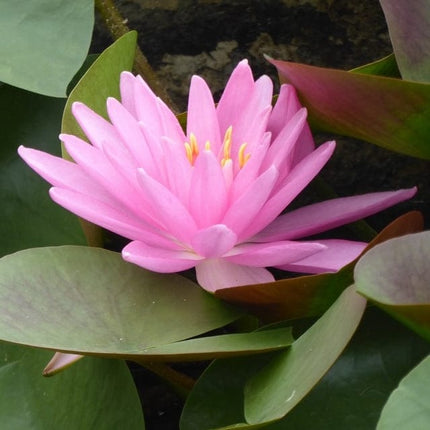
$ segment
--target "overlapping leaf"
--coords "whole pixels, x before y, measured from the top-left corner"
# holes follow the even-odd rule
[[[35,0],[29,1],[19,0],[17,1],[2,1],[0,7],[0,52],[0,81],[34,92],[55,97],[65,97],[68,84],[83,62],[87,54],[91,39],[94,19],[94,7],[92,0]]]
[[[398,0],[394,1],[386,0],[380,0],[381,5],[385,15],[394,51],[403,79],[415,81],[430,82],[430,3],[426,0]]]
[[[430,269],[429,265],[430,245],[430,231],[412,234],[390,240],[377,246],[364,256],[357,264],[354,274],[355,281],[358,291],[376,303],[384,309],[430,340]]]
[[[0,261],[0,338],[7,341],[67,352],[127,357],[131,358],[143,354],[148,347],[171,343],[198,335],[222,326],[238,318],[241,313],[216,299],[192,282],[177,275],[164,275],[146,271],[134,265],[124,262],[119,254],[98,248],[71,246],[30,249],[4,257]]]
[[[352,273],[355,262],[352,262],[336,273],[328,273],[280,280],[272,283],[222,289],[217,291],[216,295],[230,302],[242,305],[266,320],[276,320],[306,317],[323,313],[334,301],[345,288],[353,283]],[[370,242],[364,253],[377,244],[394,237],[423,230],[423,219],[421,214],[417,212],[411,212],[400,217],[380,232],[376,238]]]
[[[133,430],[144,430],[144,423],[139,398],[131,376],[124,362],[119,360],[111,360],[96,358],[86,358],[67,371],[53,378],[42,378],[41,371],[51,352],[0,342],[0,349],[0,406],[1,426],[3,430],[32,429],[55,430],[97,429],[114,430],[121,428]]]
[[[394,151],[424,159],[430,159],[430,84],[419,83],[378,76],[317,67],[283,61],[271,60],[278,70],[281,81],[294,85],[304,106],[308,109],[310,123],[319,130],[353,137],[370,142]]]
[[[397,428],[404,430],[426,429],[430,421],[430,408],[428,401],[430,394],[430,356],[428,356],[402,380],[399,386],[391,395],[386,405],[382,411],[380,419],[377,426],[377,430],[389,430]]]

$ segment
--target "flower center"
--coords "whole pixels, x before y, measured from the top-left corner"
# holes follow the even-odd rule
[[[226,131],[224,137],[222,147],[223,153],[223,157],[220,162],[223,168],[227,162],[233,161],[231,157],[232,141],[232,125]],[[184,146],[185,148],[186,156],[189,161],[192,166],[196,159],[199,154],[199,148],[196,137],[192,132],[190,134],[189,142],[185,142]],[[243,167],[249,159],[251,155],[250,153],[245,153],[247,143],[242,143],[239,148],[237,157],[238,159],[239,168]],[[208,140],[205,144],[205,150],[211,150],[210,143]]]

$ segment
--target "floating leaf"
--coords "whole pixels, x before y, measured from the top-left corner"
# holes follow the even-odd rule
[[[2,342],[0,346],[0,405],[1,428],[5,430],[30,429],[54,430],[59,429],[94,429],[115,430],[122,428],[133,430],[144,430],[144,423],[139,398],[131,376],[124,362],[119,360],[111,360],[89,357],[81,361],[66,372],[62,372],[54,378],[45,378],[41,376],[41,370],[52,353]]]
[[[83,62],[87,54],[91,39],[94,19],[94,6],[92,0],[38,0],[26,1],[20,0],[11,2],[3,1],[1,5],[0,22],[0,40],[4,41],[0,45],[0,80],[9,84],[34,92],[55,97],[65,97],[68,84]]]
[[[248,355],[267,352],[284,348],[290,345],[293,341],[291,332],[291,328],[280,328],[276,329],[259,331],[248,333],[238,333],[206,337],[177,342],[166,345],[151,347],[144,350],[139,358],[139,363],[144,360],[155,361],[159,360],[166,361],[171,361],[204,360],[225,357],[243,355]]]
[[[324,430],[343,430],[347,429],[360,430],[375,429],[381,411],[389,396],[409,370],[422,360],[430,352],[430,344],[375,307],[368,307],[358,328],[347,348],[320,382],[296,407],[281,420],[264,428],[268,430],[294,430],[301,429]],[[390,430],[404,429],[402,427],[393,425]]]
[[[424,159],[430,159],[430,84],[425,84],[378,76],[317,67],[283,61],[269,60],[277,67],[281,81],[294,85],[304,106],[308,109],[310,123],[318,130],[349,136],[370,142],[394,151]]]
[[[147,348],[190,338],[222,326],[238,318],[240,313],[219,301],[192,282],[178,275],[155,274],[125,262],[118,253],[96,248],[71,246],[30,249],[0,258],[0,338],[7,341],[51,349],[69,353],[96,354],[131,358],[142,353]]]
[[[430,230],[393,239],[377,246],[368,253],[357,263],[354,274],[357,290],[416,331],[430,340],[430,270],[428,258],[430,254]]]
[[[390,430],[394,429],[411,430],[423,429],[427,428],[430,421],[430,407],[428,401],[430,394],[430,356],[428,356],[402,380],[398,388],[392,394],[382,412],[377,426],[377,430]]]
[[[386,0],[380,0],[381,5],[384,12],[390,36],[397,62],[399,66],[403,79],[415,81],[430,82],[430,3],[426,0],[398,0],[394,1]]]
[[[333,364],[346,346],[356,329],[360,321],[366,305],[366,300],[355,293],[355,289],[352,285],[344,291],[339,298],[321,318],[297,340],[292,345],[286,352],[279,353],[264,368],[251,378],[245,389],[245,415],[247,423],[256,424],[281,418],[289,412],[318,382]]]
[[[225,300],[245,307],[262,318],[270,321],[305,317],[322,314],[336,299],[345,288],[353,283],[352,271],[357,259],[336,273],[328,273],[324,274],[285,279],[270,283],[229,288],[218,290],[215,295]],[[371,241],[364,251],[365,252],[377,244],[397,236],[420,231],[423,227],[423,218],[420,213],[413,211],[398,218],[390,224]]]
[[[2,132],[0,147],[0,200],[1,204],[0,219],[0,256],[30,247],[68,244],[84,244],[85,240],[76,217],[58,206],[49,198],[48,191],[49,186],[25,164],[17,154],[17,149],[20,144],[60,155],[59,137],[61,116],[65,103],[63,99],[50,98],[31,93],[4,84],[0,88],[0,128]]]

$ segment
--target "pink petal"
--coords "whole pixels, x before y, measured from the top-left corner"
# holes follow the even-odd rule
[[[217,113],[220,129],[224,133],[229,126],[236,122],[239,114],[243,111],[249,100],[253,91],[254,85],[254,81],[251,69],[248,64],[247,60],[242,60],[233,71],[228,81],[217,106]]]
[[[121,103],[136,119],[137,117],[135,106],[134,91],[134,87],[136,78],[131,72],[123,71],[120,76],[120,85]]]
[[[94,182],[77,164],[35,149],[27,148],[21,145],[17,150],[21,157],[32,169],[53,186],[64,188],[68,188],[79,192],[83,192],[110,200],[110,197],[103,187]]]
[[[335,146],[335,142],[327,142],[319,147],[297,165],[290,173],[280,188],[266,203],[255,218],[250,226],[244,231],[239,239],[242,241],[246,238],[251,237],[264,228],[276,218],[282,211],[306,186],[318,173],[328,160],[334,151]]]
[[[319,242],[305,242],[284,241],[261,244],[247,244],[236,246],[225,258],[227,261],[238,264],[259,267],[277,266],[288,263],[297,261],[309,256],[320,252],[325,249],[325,246]]]
[[[121,138],[113,126],[113,125],[97,114],[85,105],[79,102],[74,102],[72,105],[72,112],[80,126],[91,143],[97,148],[101,148],[103,143],[106,142],[117,145],[123,145]]]
[[[285,125],[302,107],[297,97],[296,91],[292,85],[282,84],[280,90],[278,97],[269,119],[267,129],[272,133],[274,140]]]
[[[207,259],[196,265],[196,269],[197,281],[202,287],[208,291],[213,292],[219,289],[243,285],[266,283],[275,281],[273,275],[266,269],[258,267],[252,267],[239,265],[229,262],[224,259],[219,258],[217,259]]]
[[[297,97],[296,91],[293,86],[284,84],[281,87],[277,102],[274,107],[268,123],[267,129],[272,132],[273,139],[276,139],[279,133],[285,125],[302,107]],[[311,132],[307,122],[304,126],[300,136],[295,147],[295,152],[293,160],[293,165],[295,165],[314,150],[315,146]]]
[[[293,239],[309,236],[324,231],[364,218],[378,212],[402,201],[411,198],[416,192],[415,186],[414,188],[388,192],[369,193],[369,194],[334,199],[311,205],[301,208],[280,216],[262,231],[255,236],[252,240],[265,242],[274,240]]]
[[[220,130],[214,102],[212,95],[205,81],[201,78],[197,76],[193,76],[191,82],[188,104],[187,123],[187,135],[189,139],[192,132],[195,136],[201,152],[206,142],[209,141],[214,153],[218,153],[221,143]]]
[[[118,234],[126,238],[134,240],[144,240],[149,243],[172,248],[176,248],[176,245],[170,240],[162,236],[159,230],[134,217],[128,212],[122,211],[120,207],[110,205],[91,196],[85,195],[74,191],[54,187],[50,189],[50,196],[55,202],[71,212],[86,220]]]
[[[275,165],[279,171],[281,176],[285,177],[289,173],[296,144],[299,137],[306,123],[307,113],[306,109],[302,108],[287,122],[271,145],[268,150],[262,166],[263,171],[271,165]]]
[[[182,128],[176,116],[164,102],[159,98],[157,100],[157,107],[159,114],[160,121],[162,126],[162,130],[163,135],[168,137],[177,144],[183,149],[183,145],[186,141],[186,137]]]
[[[178,250],[164,249],[160,247],[151,246],[139,241],[133,241],[122,249],[122,258],[127,261],[152,271],[164,273],[172,273],[185,270],[194,267],[200,259],[196,254],[183,250]]]
[[[140,128],[134,117],[126,110],[124,106],[114,98],[110,97],[107,101],[107,108],[110,119],[130,152],[137,161],[140,166],[146,168],[147,164],[152,164],[156,162],[152,157],[151,151],[143,134],[142,133]]]
[[[204,228],[214,224],[219,224],[226,210],[227,200],[227,190],[221,165],[210,150],[203,150],[197,158],[194,167],[191,180],[188,206],[191,213],[199,228]]]
[[[333,240],[321,240],[317,242],[325,246],[325,249],[317,253],[295,262],[277,266],[279,269],[290,271],[316,274],[326,272],[336,272],[359,256],[367,245],[366,243],[343,240]]]
[[[157,136],[163,135],[163,129],[160,120],[160,114],[157,105],[157,96],[153,93],[151,89],[141,77],[142,76],[137,76],[135,80],[134,89],[134,100],[137,118],[141,122],[149,129],[151,133]]]
[[[139,168],[138,173],[138,179],[150,210],[153,215],[158,218],[168,232],[177,239],[185,243],[189,243],[191,239],[197,231],[196,223],[186,208],[177,197],[169,190],[157,181],[152,178],[143,170]]]
[[[209,227],[196,233],[191,242],[191,245],[196,252],[200,255],[207,258],[219,257],[231,250],[236,243],[237,239],[236,234],[223,224],[217,224]]]
[[[277,169],[273,166],[267,170],[252,183],[249,186],[241,196],[232,202],[223,219],[222,223],[226,225],[239,236],[241,236],[243,230],[253,223],[254,218],[257,217],[263,206],[267,200],[277,179],[278,175]]]

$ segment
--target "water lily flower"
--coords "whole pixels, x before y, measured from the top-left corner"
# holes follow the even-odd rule
[[[365,243],[342,240],[297,240],[367,216],[413,196],[415,189],[375,193],[326,201],[281,214],[289,204],[321,170],[335,149],[335,142],[327,142],[316,148],[306,121],[307,110],[301,106],[293,88],[287,84],[282,86],[276,104],[272,107],[272,82],[266,75],[254,81],[248,62],[242,60],[234,70],[217,106],[205,81],[196,75],[191,79],[186,132],[181,127],[175,115],[150,89],[141,77],[123,71],[120,81],[121,102],[113,98],[107,100],[108,121],[81,103],[73,103],[72,112],[91,144],[75,136],[65,134],[59,135],[74,163],[34,149],[19,147],[19,154],[30,166],[53,186],[50,190],[51,199],[78,216],[131,240],[121,252],[125,260],[156,272],[176,272],[195,267],[199,285],[210,291],[233,286],[274,281],[274,277],[267,267],[312,273],[335,271],[356,257],[364,249]]]

